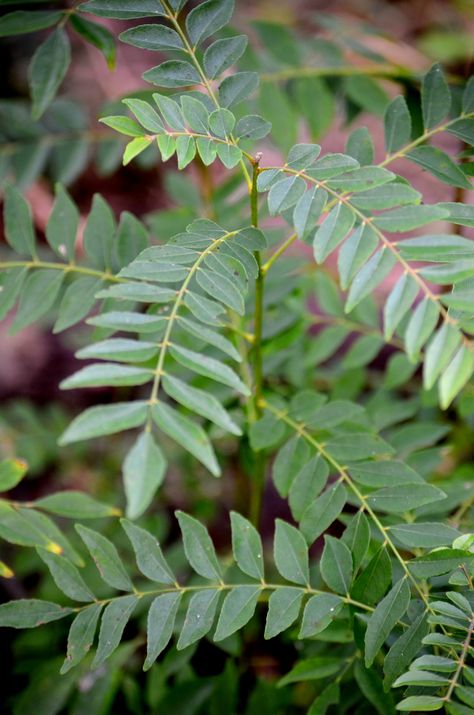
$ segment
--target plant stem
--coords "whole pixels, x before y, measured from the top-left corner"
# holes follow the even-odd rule
[[[254,416],[252,421],[259,419],[263,412],[261,406],[263,383],[263,367],[262,344],[263,322],[264,276],[261,259],[260,252],[255,250],[255,256],[258,266],[258,274],[255,285],[255,305],[254,328],[253,359],[254,379],[253,410]],[[251,489],[250,500],[250,519],[257,528],[259,522],[262,504],[265,481],[265,475],[266,461],[264,453],[260,451],[255,453],[255,470],[250,482]],[[251,217],[252,226],[258,227],[258,200],[257,181],[259,173],[259,167],[260,155],[257,155],[253,165],[252,184],[250,195]]]

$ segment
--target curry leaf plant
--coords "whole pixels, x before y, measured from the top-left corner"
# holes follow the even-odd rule
[[[89,0],[69,19],[73,27],[113,61],[114,35],[89,17],[144,21],[120,33],[118,40],[143,50],[158,62],[142,75],[152,90],[123,99],[123,111],[100,121],[126,138],[124,165],[154,146],[164,162],[175,161],[179,172],[194,163],[206,179],[230,175],[221,202],[204,201],[177,233],[150,238],[149,228],[128,211],[117,219],[104,197],[95,195],[78,251],[79,210],[67,190],[58,183],[43,243],[37,239],[30,205],[12,182],[4,191],[4,231],[11,252],[2,254],[0,311],[4,318],[15,308],[11,332],[52,317],[55,334],[85,321],[76,357],[87,364],[62,381],[62,389],[113,388],[117,399],[95,404],[74,417],[60,439],[61,445],[101,438],[113,439],[121,451],[125,516],[114,538],[79,522],[73,547],[46,513],[79,520],[117,516],[118,510],[76,493],[63,492],[26,504],[7,498],[0,500],[0,536],[13,544],[35,548],[61,594],[55,601],[24,597],[0,605],[0,626],[27,628],[70,617],[62,675],[98,668],[117,657],[125,639],[151,672],[172,653],[190,653],[205,640],[244,662],[246,645],[254,638],[292,645],[293,660],[279,662],[275,701],[294,713],[441,711],[453,714],[473,712],[474,555],[468,519],[473,497],[472,464],[452,477],[442,458],[449,453],[447,410],[472,423],[474,281],[473,208],[464,198],[471,187],[470,148],[474,135],[474,80],[452,88],[438,63],[419,78],[419,128],[403,95],[380,101],[386,149],[377,157],[369,130],[361,127],[349,133],[344,153],[333,153],[297,135],[280,160],[266,160],[276,117],[260,115],[259,74],[248,68],[234,70],[246,53],[247,37],[227,28],[234,8],[231,0],[208,0],[190,8],[180,0]],[[233,471],[229,454],[239,454],[246,473],[238,510],[231,511],[228,545],[213,540],[201,520],[180,509],[173,518],[182,559],[168,558],[151,527],[134,523],[160,501],[160,487],[171,470],[196,474],[203,480]],[[62,11],[34,11],[27,20],[18,10],[0,20],[3,35],[56,27],[34,55],[30,73],[34,117],[45,112],[65,73],[69,53]],[[261,23],[257,30],[263,44],[278,58],[300,64],[299,48],[282,27]],[[410,165],[433,175],[445,200],[430,204],[402,172]],[[281,501],[284,518],[272,519],[271,539],[262,538],[262,502],[268,493]],[[9,492],[25,475],[21,461],[0,463],[0,491]],[[100,579],[81,572],[90,556],[98,568]],[[210,685],[198,702],[205,710],[214,695]],[[376,359],[385,366],[375,380],[369,367]],[[450,154],[438,146],[440,135],[449,137]],[[138,637],[127,641],[131,619]],[[4,577],[14,577],[9,566],[0,563]]]

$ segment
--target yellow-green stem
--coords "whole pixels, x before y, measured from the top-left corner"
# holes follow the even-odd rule
[[[253,358],[254,382],[253,404],[254,408],[254,421],[262,416],[261,404],[263,384],[263,364],[262,345],[263,323],[264,277],[261,260],[260,252],[256,251],[254,255],[258,265],[258,273],[255,285],[255,303],[254,326]],[[261,511],[265,481],[265,475],[266,461],[264,453],[260,451],[255,453],[255,469],[251,479],[250,510],[250,519],[254,525],[258,526]],[[258,155],[253,165],[252,184],[250,195],[251,215],[251,222],[254,227],[258,227],[258,198],[257,183],[260,157]]]

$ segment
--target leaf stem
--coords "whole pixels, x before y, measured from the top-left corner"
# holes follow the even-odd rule
[[[13,268],[17,268],[38,269],[36,268],[62,271],[66,273],[77,273],[88,276],[96,277],[105,281],[120,282],[129,282],[129,279],[124,279],[114,275],[107,271],[102,271],[90,268],[79,266],[73,263],[68,263],[50,262],[38,260],[32,260],[28,261],[10,261],[0,262],[0,270],[8,270]]]
[[[255,251],[254,255],[258,266],[258,273],[255,284],[255,304],[254,327],[253,356],[254,380],[254,393],[252,398],[254,407],[252,421],[259,419],[262,414],[261,404],[263,384],[263,355],[262,351],[264,288],[264,281],[265,275],[262,269],[261,255],[259,251]],[[259,523],[265,485],[266,458],[263,451],[255,452],[255,469],[250,482],[251,489],[249,514],[251,522],[257,527]],[[250,195],[251,217],[252,226],[257,227],[259,222],[258,209],[258,198],[257,181],[260,170],[259,165],[261,155],[257,154],[253,164],[252,183]]]
[[[158,596],[163,594],[180,592],[185,593],[210,590],[227,591],[244,586],[255,586],[259,588],[263,594],[264,591],[276,591],[283,588],[288,588],[288,584],[282,584],[268,583],[264,581],[258,582],[248,582],[244,583],[229,583],[227,584],[223,582],[190,586],[181,585],[177,583],[157,589],[143,591],[135,590],[133,594],[140,598]],[[341,600],[346,604],[370,612],[375,611],[374,607],[368,605],[353,599],[348,596],[340,596]],[[299,586],[293,583],[292,588],[299,589],[309,596],[326,594],[327,592],[307,586]],[[97,599],[94,603],[108,604],[121,596],[115,596],[107,599]],[[83,610],[92,604],[88,603],[73,609],[76,612]]]

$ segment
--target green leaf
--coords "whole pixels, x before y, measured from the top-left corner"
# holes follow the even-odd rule
[[[38,47],[33,56],[29,69],[29,82],[32,100],[32,116],[35,121],[40,118],[55,96],[60,85],[65,76],[69,66],[71,57],[69,40],[64,29],[58,28]]]
[[[446,497],[445,493],[432,485],[419,483],[421,484],[411,484],[409,488],[404,485],[400,485],[383,488],[371,493],[367,498],[367,501],[374,510],[389,513],[403,513],[431,503],[445,499]]]
[[[107,504],[102,503],[85,493],[72,490],[66,490],[49,495],[38,499],[34,502],[36,507],[51,513],[68,518],[82,519],[94,519],[104,517],[116,516],[120,514],[120,510]]]
[[[114,651],[120,643],[125,628],[135,607],[138,602],[138,597],[133,595],[116,598],[107,605],[102,616],[96,655],[91,666],[95,667],[103,663]]]
[[[5,37],[30,33],[50,27],[54,25],[60,21],[63,15],[62,11],[32,11],[31,9],[26,11],[21,10],[8,13],[0,19],[0,37]]]
[[[462,107],[464,113],[466,114],[474,112],[474,82],[472,77],[467,81],[463,96],[463,100]]]
[[[344,154],[336,153],[331,153],[325,155],[315,163],[314,167],[308,170],[308,175],[320,181],[332,178],[346,172],[350,172],[358,168],[359,168],[359,162],[352,157]]]
[[[474,357],[471,351],[463,344],[459,349],[441,377],[439,382],[440,398],[440,405],[442,409],[446,409],[455,397],[469,380],[474,370]]]
[[[339,483],[331,487],[313,502],[307,506],[302,516],[300,524],[300,528],[308,543],[312,544],[320,535],[324,533],[327,529],[340,514],[346,502],[347,494],[345,488]]]
[[[384,247],[375,252],[364,266],[359,270],[355,276],[349,291],[345,307],[345,313],[351,312],[356,305],[379,285],[391,271],[396,261],[393,253]]]
[[[365,569],[358,577],[355,582],[351,592],[352,597],[360,602],[370,605],[374,605],[380,601],[391,584],[392,580],[392,571],[391,562],[386,550],[385,546],[381,546],[372,557]]]
[[[438,203],[438,208],[448,211],[449,221],[456,224],[474,227],[474,207],[466,204],[451,202]]]
[[[121,20],[134,19],[146,17],[166,16],[167,15],[160,3],[155,0],[88,0],[90,1],[80,4],[81,11],[89,12],[97,16]]]
[[[377,335],[363,335],[355,340],[346,353],[343,360],[342,365],[347,369],[362,367],[371,363],[378,354],[384,345],[384,341]]]
[[[233,422],[228,413],[214,396],[203,390],[194,387],[174,377],[165,374],[162,382],[165,392],[176,401],[196,413],[205,417],[219,426],[223,429],[237,435],[241,434],[240,428]]]
[[[55,188],[56,198],[46,228],[46,237],[49,244],[60,258],[66,257],[70,261],[74,261],[76,236],[79,223],[79,212],[75,204],[66,190],[58,183]]]
[[[94,595],[83,579],[77,568],[65,558],[42,548],[37,548],[38,554],[49,570],[57,587],[67,596],[74,601],[86,602],[95,601]]]
[[[3,271],[0,275],[0,320],[3,320],[14,306],[21,292],[23,285],[28,273],[28,268],[24,267],[19,267]]]
[[[363,166],[345,175],[345,174],[332,179],[327,182],[329,187],[341,191],[364,192],[393,181],[397,177],[393,173],[381,167]]]
[[[208,633],[213,624],[220,596],[220,591],[212,589],[195,592],[192,597],[189,603],[181,633],[176,647],[178,651],[182,650],[203,637]]]
[[[131,28],[119,34],[119,39],[123,42],[139,48],[154,51],[184,49],[183,42],[176,31],[161,24],[145,24]]]
[[[118,590],[130,591],[133,590],[133,585],[125,569],[114,544],[101,534],[82,525],[77,524],[76,529],[84,542],[90,554],[93,559],[102,578],[107,584]]]
[[[327,678],[336,673],[341,669],[341,661],[339,658],[326,656],[324,657],[317,656],[312,658],[301,660],[284,676],[278,682],[277,687],[282,687],[289,684]]]
[[[339,434],[327,441],[326,446],[328,451],[336,460],[340,461],[351,460],[355,461],[364,460],[377,455],[384,456],[390,455],[394,453],[394,448],[377,435],[366,433],[362,435],[354,433],[349,434]]]
[[[330,685],[326,686],[313,702],[308,712],[308,715],[326,715],[328,708],[332,705],[337,705],[340,701],[340,686],[338,682],[332,682]]]
[[[305,439],[298,435],[295,435],[280,449],[273,464],[272,473],[272,478],[278,492],[283,498],[287,497],[292,484],[297,475],[308,461],[310,456],[310,449]]]
[[[60,619],[72,613],[73,609],[60,606],[60,605],[43,600],[33,599],[17,599],[0,605],[0,627],[23,628],[35,628],[46,623]]]
[[[191,43],[195,47],[205,39],[216,32],[223,27],[230,21],[234,8],[234,4],[233,0],[207,0],[207,2],[202,3],[193,9],[186,18],[186,27]]]
[[[309,573],[308,548],[304,538],[300,531],[293,526],[279,519],[275,521],[274,554],[275,564],[280,574],[286,579],[292,582],[304,585],[309,585]]]
[[[103,284],[103,280],[88,276],[84,276],[77,279],[67,287],[60,305],[58,313],[58,317],[53,330],[54,334],[70,327],[83,319],[88,315],[96,300],[96,295]]]
[[[352,557],[354,572],[356,572],[366,556],[370,542],[370,528],[368,520],[361,508],[351,520],[342,535],[341,540],[350,550]]]
[[[204,291],[224,305],[236,311],[239,315],[243,315],[245,310],[244,300],[241,292],[234,282],[229,277],[204,268],[201,268],[197,273],[197,282]]]
[[[401,701],[397,705],[397,709],[402,711],[413,712],[422,712],[439,710],[444,707],[445,702],[444,698],[431,696],[410,696]]]
[[[423,382],[425,389],[430,389],[434,384],[438,377],[449,363],[458,346],[461,341],[461,336],[456,327],[446,322],[444,322],[434,335],[429,344],[426,351],[423,367]]]
[[[176,292],[168,288],[163,288],[143,283],[131,283],[122,283],[111,286],[107,289],[99,292],[96,296],[98,298],[116,298],[120,300],[129,300],[146,303],[168,303],[176,297]]]
[[[418,360],[420,351],[432,333],[439,319],[439,308],[435,301],[426,298],[416,307],[408,323],[405,333],[405,348],[410,359],[414,362]]]
[[[390,526],[390,532],[403,544],[408,547],[427,548],[433,548],[441,546],[448,546],[459,536],[459,532],[455,529],[442,523],[430,522],[422,522],[420,523],[403,523]]]
[[[110,269],[114,244],[115,228],[115,221],[113,213],[109,205],[99,194],[95,194],[93,198],[92,207],[84,232],[84,248],[87,255],[95,266],[102,269]]]
[[[410,625],[398,639],[394,642],[384,660],[384,685],[385,689],[389,689],[395,681],[405,670],[421,649],[423,638],[429,633],[429,626],[425,613],[421,613]]]
[[[333,92],[329,88],[327,82],[323,79],[319,77],[304,77],[304,76],[292,81],[292,87],[297,107],[308,126],[313,140],[323,136],[329,129],[334,119],[336,111],[336,104]],[[314,112],[314,97],[318,96],[318,111]]]
[[[77,564],[82,566],[82,561],[57,526],[46,516],[32,509],[22,508],[14,508],[4,501],[0,501],[0,536],[8,542],[25,546],[38,546],[43,547],[55,553],[63,553],[70,560]]]
[[[181,60],[167,60],[159,65],[150,69],[143,73],[142,77],[146,81],[157,86],[172,88],[200,84],[201,80],[200,76],[196,69],[191,63]]]
[[[153,98],[157,105],[166,123],[174,130],[181,131],[185,130],[184,119],[180,107],[176,101],[169,97],[156,93],[153,94]]]
[[[246,519],[238,513],[231,511],[232,544],[233,554],[236,561],[241,571],[253,578],[261,580],[264,576],[263,559],[263,549],[260,535],[253,525]]]
[[[203,134],[208,134],[209,124],[209,113],[204,103],[193,97],[182,95],[181,100],[182,111],[186,122],[193,131]]]
[[[195,571],[206,579],[216,580],[220,580],[222,576],[221,570],[212,541],[206,528],[197,520],[181,511],[177,511],[176,514],[183,536],[185,554],[190,564]]]
[[[302,601],[305,594],[305,590],[294,587],[282,587],[277,589],[270,595],[264,635],[265,639],[270,639],[289,628],[295,622],[299,615]]]
[[[259,81],[258,73],[252,72],[239,72],[225,78],[219,86],[219,97],[221,106],[226,108],[239,103],[245,99],[257,89]]]
[[[214,135],[221,138],[225,138],[231,134],[235,125],[235,117],[233,113],[226,109],[221,108],[214,111],[209,115],[209,127]]]
[[[457,137],[466,143],[470,144],[472,146],[474,143],[474,120],[471,118],[464,119],[460,119],[450,125],[448,129],[449,133]]]
[[[397,282],[387,298],[384,308],[384,335],[386,339],[390,339],[403,318],[410,309],[419,291],[419,286],[409,274],[405,273]]]
[[[319,263],[322,263],[347,235],[354,225],[355,217],[355,213],[340,201],[330,212],[324,222],[317,230],[314,239],[313,247],[315,260]]]
[[[231,368],[223,363],[215,359],[194,351],[173,344],[170,348],[169,352],[180,364],[191,370],[230,387],[245,395],[249,395],[249,390]]]
[[[4,214],[5,238],[9,245],[13,248],[15,252],[21,255],[35,255],[35,242],[36,242],[32,216],[30,206],[16,187],[8,183],[5,188],[4,197]]]
[[[0,492],[8,491],[18,485],[28,471],[28,464],[23,460],[16,458],[8,458],[0,461]]]
[[[244,626],[253,616],[262,587],[249,585],[250,586],[238,586],[231,589],[225,598],[222,607],[213,640],[217,642],[225,639]]]
[[[452,572],[464,563],[467,567],[474,562],[474,554],[460,549],[441,548],[407,562],[412,573],[419,578],[428,578]]]
[[[150,144],[152,140],[150,137],[137,137],[127,144],[124,153],[123,158],[123,162],[124,166],[126,165],[147,148]]]
[[[175,620],[182,596],[180,592],[162,594],[154,599],[151,605],[148,613],[147,628],[147,655],[143,667],[146,672],[153,664],[162,651],[166,648],[173,634]]]
[[[175,584],[175,578],[164,557],[158,541],[153,537],[151,533],[137,526],[133,523],[126,519],[121,519],[121,524],[129,539],[134,550],[138,567],[143,575],[153,581],[164,584]]]
[[[363,210],[379,210],[391,208],[408,204],[417,204],[421,202],[422,195],[410,186],[396,181],[392,181],[351,197],[351,204],[356,207]]]
[[[320,594],[311,597],[306,604],[303,615],[299,638],[310,638],[325,630],[330,623],[338,614],[344,604],[340,597],[332,594]]]
[[[378,244],[378,237],[370,226],[364,223],[355,230],[344,243],[339,252],[338,259],[338,268],[340,277],[341,287],[344,291],[347,289],[353,278],[366,262],[372,254]]]
[[[11,332],[18,332],[39,319],[43,315],[53,306],[59,293],[64,277],[64,272],[51,269],[42,269],[40,270],[32,271],[27,278],[21,292],[19,306],[12,325]]]
[[[162,134],[164,131],[164,127],[159,116],[148,102],[139,99],[135,99],[124,99],[123,102],[133,113],[140,124],[148,131],[154,134]],[[152,27],[162,27],[160,26],[149,26]]]
[[[228,169],[234,168],[242,159],[242,154],[241,150],[237,147],[232,145],[219,143],[216,146],[217,155],[221,161],[224,166]]]
[[[234,133],[237,138],[255,140],[262,139],[270,133],[272,126],[272,124],[258,115],[247,115],[238,120]]]
[[[291,485],[289,493],[289,503],[293,518],[298,521],[301,520],[303,514],[308,504],[312,503],[324,488],[326,484],[329,474],[329,468],[327,464],[320,455],[317,455],[301,467],[297,473]]]
[[[292,207],[302,196],[306,189],[306,183],[300,176],[289,176],[280,180],[271,187],[268,197],[268,205],[270,213],[274,215],[281,213]]]
[[[131,213],[124,211],[121,215],[118,229],[116,247],[117,257],[121,266],[127,265],[143,250],[148,246],[148,235],[146,230],[142,223],[135,218]]]
[[[147,369],[111,363],[97,364],[87,366],[60,383],[61,389],[70,389],[84,387],[117,386],[139,385],[147,383],[153,379],[153,372]]]
[[[370,77],[362,75],[349,76],[345,81],[345,91],[350,99],[357,105],[369,112],[383,118],[389,99],[387,95],[380,85]]]
[[[436,655],[424,655],[415,659],[410,666],[410,670],[434,671],[438,672],[451,673],[457,670],[457,661],[450,658]],[[463,612],[447,603],[434,601],[433,608],[442,613],[443,611],[448,615],[463,619],[468,623],[470,619]]]
[[[134,402],[118,402],[114,404],[88,408],[77,417],[73,421],[62,435],[59,441],[61,445],[111,434],[137,427],[144,423],[147,415],[147,401],[136,401]]]
[[[320,563],[321,575],[327,586],[333,591],[340,594],[346,594],[349,592],[352,579],[353,565],[352,556],[350,550],[342,541],[331,536],[325,535],[325,543]]]
[[[390,154],[397,151],[410,142],[411,134],[411,117],[404,96],[398,96],[387,106],[384,117],[385,141],[386,152]]]
[[[238,61],[244,52],[249,41],[245,35],[238,35],[238,36],[217,40],[208,47],[204,53],[203,62],[204,70],[208,79],[214,79],[221,75],[224,71],[230,67]]]
[[[375,217],[374,221],[374,225],[383,230],[394,232],[404,232],[419,228],[427,224],[447,217],[447,211],[440,206],[420,205],[410,205],[387,211]]]
[[[374,147],[372,138],[370,133],[366,127],[359,127],[351,132],[347,140],[345,149],[346,153],[355,158],[361,166],[369,165],[373,164],[374,158]]]
[[[220,469],[210,442],[204,430],[198,425],[163,402],[161,401],[152,407],[152,415],[155,422],[160,429],[184,448],[209,469],[214,476],[220,476]]]
[[[316,228],[316,224],[325,206],[327,199],[327,192],[321,187],[313,186],[300,197],[294,209],[293,216],[293,223],[297,234],[300,239],[304,239],[310,232]]]
[[[129,117],[121,115],[100,118],[99,121],[114,130],[127,136],[138,137],[144,137],[145,132],[139,124]]]
[[[349,471],[352,478],[357,482],[365,486],[374,487],[388,487],[424,483],[423,478],[411,468],[402,462],[389,460],[379,461],[374,461],[360,462],[349,466]]]
[[[365,636],[365,663],[366,667],[370,667],[379,651],[397,622],[400,620],[407,610],[410,600],[410,588],[405,577],[397,582],[383,599],[379,603],[369,619]]]
[[[425,76],[423,80],[421,94],[421,99],[423,119],[425,130],[430,129],[441,122],[448,115],[451,104],[451,95],[440,64],[434,64]]]
[[[150,432],[144,431],[138,438],[126,456],[123,466],[123,476],[124,486],[127,503],[127,518],[135,519],[142,515],[151,503],[157,490],[163,481],[167,464],[162,452]]]
[[[441,181],[449,185],[470,190],[471,186],[471,182],[466,177],[464,173],[446,153],[436,147],[425,145],[413,149],[406,155],[409,159],[422,167]]]
[[[354,672],[355,679],[360,689],[369,702],[373,705],[376,711],[381,715],[395,715],[395,710],[393,700],[391,693],[384,692],[381,680],[378,672],[375,668],[365,669],[359,658],[355,663]]]
[[[109,69],[115,69],[116,54],[115,37],[107,28],[100,24],[87,20],[76,13],[72,13],[70,20],[71,24],[75,31],[83,37],[91,44],[101,51],[107,63]]]
[[[74,619],[69,630],[67,646],[67,654],[61,669],[60,673],[65,674],[72,668],[81,662],[87,654],[92,646],[98,621],[103,605],[102,603],[97,603],[89,606],[78,613]]]
[[[300,53],[298,44],[295,40],[294,33],[282,23],[258,20],[253,24],[264,47],[279,63],[283,62],[284,64],[297,65],[300,63]]]
[[[235,347],[229,340],[219,333],[207,327],[201,323],[197,323],[186,318],[181,317],[179,320],[179,326],[194,337],[211,345],[216,347],[234,360],[240,362],[243,360]]]
[[[158,345],[150,341],[142,340],[133,340],[129,338],[110,338],[107,340],[102,340],[97,343],[92,343],[83,348],[76,353],[76,357],[83,359],[94,358],[101,360],[117,360],[125,362],[142,362],[145,360],[149,360],[154,357],[158,351]]]

